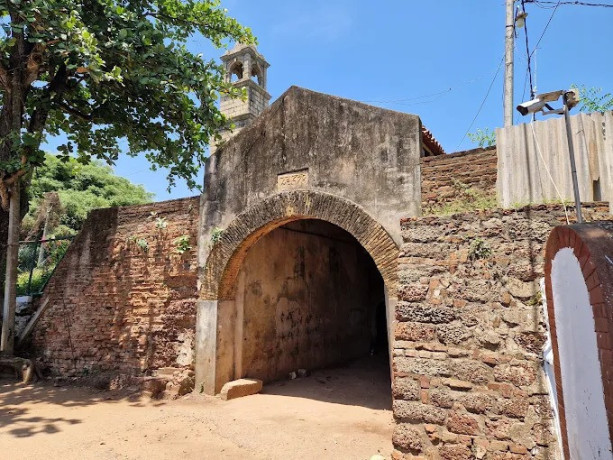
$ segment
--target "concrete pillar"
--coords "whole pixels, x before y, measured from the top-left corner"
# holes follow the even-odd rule
[[[251,77],[251,60],[249,55],[248,55],[244,57],[243,64],[243,80],[249,80]]]
[[[393,382],[393,378],[392,365],[393,359],[394,339],[395,335],[394,333],[396,321],[396,309],[397,299],[395,295],[390,295],[390,293],[387,285],[384,285],[384,291],[386,311],[386,317],[388,340],[388,344],[390,375]]]
[[[218,301],[214,300],[198,300],[197,305],[196,332],[195,355],[195,391],[198,393],[204,393],[210,395],[215,395],[217,342],[217,329]]]

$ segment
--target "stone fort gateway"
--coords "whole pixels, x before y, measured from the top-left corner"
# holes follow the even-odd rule
[[[546,272],[545,246],[552,229],[567,222],[563,205],[543,204],[502,209],[493,204],[489,209],[449,215],[439,211],[462,199],[496,197],[500,159],[496,147],[447,155],[416,115],[395,112],[293,86],[270,105],[266,85],[267,62],[253,46],[238,45],[222,57],[229,78],[246,91],[246,99],[221,100],[221,108],[236,125],[213,150],[206,167],[204,189],[200,197],[92,212],[38,301],[38,311],[27,327],[32,332],[20,342],[56,376],[106,375],[111,386],[140,384],[153,395],[219,394],[227,383],[246,378],[270,382],[286,378],[293,372],[337,366],[374,353],[384,361],[380,378],[389,380],[394,419],[394,458],[493,459],[555,458],[573,442],[560,439],[558,425],[567,423],[553,399],[543,348],[547,340],[547,324],[540,283]],[[585,220],[611,219],[607,202],[585,202]]]

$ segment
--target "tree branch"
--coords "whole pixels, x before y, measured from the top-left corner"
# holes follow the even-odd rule
[[[70,114],[78,117],[85,121],[89,122],[93,121],[93,117],[78,110],[61,101],[58,101],[57,104],[66,112]]]
[[[3,179],[3,182],[5,186],[10,186],[16,183],[17,180],[28,172],[28,170],[25,166],[17,171],[7,178]],[[22,164],[24,164],[23,159],[22,157]]]
[[[8,212],[10,204],[10,196],[8,188],[1,179],[0,182],[0,207],[6,212]]]
[[[8,92],[10,87],[9,86],[9,77],[7,69],[0,63],[0,85],[4,90]]]
[[[43,55],[46,47],[44,45],[36,44],[32,49],[29,54],[26,65],[27,73],[25,80],[25,85],[29,86],[38,79],[43,61]]]

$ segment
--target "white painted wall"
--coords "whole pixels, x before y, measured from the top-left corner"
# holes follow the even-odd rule
[[[540,287],[543,301],[542,310],[547,329],[547,339],[542,349],[543,355],[543,369],[545,373],[548,392],[550,396],[549,399],[553,413],[553,422],[554,433],[558,441],[559,456],[563,456],[563,449],[561,437],[560,414],[559,415],[558,398],[555,377],[555,358],[552,343],[548,313],[548,307],[545,286],[545,278],[541,278],[540,283]]]
[[[612,449],[606,414],[601,373],[595,330],[595,325],[587,288],[578,261],[571,248],[563,248],[556,255],[552,262],[552,271],[551,275],[555,310],[555,318],[558,342],[569,446],[571,459],[612,459]]]

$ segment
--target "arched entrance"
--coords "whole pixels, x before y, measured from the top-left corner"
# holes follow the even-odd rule
[[[387,361],[387,332],[385,322],[385,295],[383,281],[371,258],[353,237],[338,227],[321,220],[305,219],[283,225],[271,231],[250,248],[243,262],[237,278],[235,300],[234,378],[250,377],[269,382],[286,378],[291,373],[303,369],[308,370],[328,368],[376,353]]]
[[[393,321],[394,302],[388,294],[396,284],[396,264],[398,248],[382,226],[357,205],[332,195],[309,191],[293,191],[279,194],[261,202],[240,215],[225,229],[217,233],[218,237],[209,254],[201,279],[201,299],[199,303],[196,358],[197,388],[209,394],[217,393],[226,382],[243,377],[259,377],[266,381],[279,378],[293,367],[322,368],[370,352],[377,323],[377,306],[384,304],[388,339]]]

